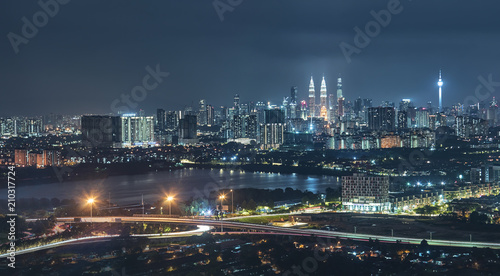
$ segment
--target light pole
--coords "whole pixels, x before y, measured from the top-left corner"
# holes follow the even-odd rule
[[[222,215],[222,211],[223,207],[222,206],[223,200],[225,197],[225,195],[220,195],[220,197],[219,198],[221,203],[220,206],[221,222],[221,234],[223,231],[223,226],[222,217],[223,219]]]
[[[354,232],[356,235],[357,230],[355,225],[354,228]]]
[[[91,221],[91,225],[93,222],[92,215],[93,217],[92,212],[93,206],[92,206],[95,201],[94,198],[90,198],[87,200],[87,204],[88,202],[90,205],[90,209]]]
[[[167,200],[169,204],[169,215],[171,215],[171,203],[174,198],[172,196],[168,196],[167,199]]]
[[[395,230],[391,229],[391,236],[394,237],[394,231]]]
[[[232,202],[231,200],[232,204],[231,213],[235,214],[234,213],[234,202],[233,191],[231,188],[230,193],[231,191],[231,196]]]

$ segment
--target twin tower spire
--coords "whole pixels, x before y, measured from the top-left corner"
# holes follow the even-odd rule
[[[327,98],[328,98],[326,83],[324,75],[321,82],[320,95],[320,103],[318,106],[316,103],[316,92],[313,77],[312,75],[309,86],[309,111],[310,117],[318,117],[318,115],[328,121],[329,117],[328,112],[330,109]],[[337,82],[337,99],[343,99],[342,92],[342,80],[339,75]]]

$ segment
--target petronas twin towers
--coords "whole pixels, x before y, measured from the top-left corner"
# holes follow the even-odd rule
[[[320,102],[318,106],[316,103],[316,92],[313,77],[311,76],[309,87],[309,117],[320,117],[325,119],[323,120],[332,120],[329,110],[334,107],[329,105],[335,105],[328,102],[328,96],[326,84],[325,77],[323,76],[321,84],[320,93]],[[341,114],[338,112],[343,109],[343,105],[342,86],[342,80],[340,75],[337,82],[337,115],[342,115],[343,115],[343,110]]]

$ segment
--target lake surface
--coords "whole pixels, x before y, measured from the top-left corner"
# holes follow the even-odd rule
[[[326,187],[339,188],[340,178],[332,176],[312,176],[289,174],[246,172],[236,170],[204,169],[187,168],[182,170],[133,175],[114,176],[102,179],[85,181],[59,182],[46,184],[24,186],[18,182],[16,189],[16,198],[56,198],[63,199],[68,198],[83,199],[92,194],[104,199],[111,197],[111,202],[122,204],[140,203],[143,194],[146,203],[152,203],[168,194],[174,194],[176,198],[187,199],[192,196],[206,196],[212,191],[225,188],[230,189],[250,188],[271,189],[290,187],[294,189],[325,192]],[[7,195],[7,189],[0,189],[0,194]]]

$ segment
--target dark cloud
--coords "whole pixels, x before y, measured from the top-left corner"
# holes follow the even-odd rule
[[[402,12],[393,16],[389,25],[382,30],[361,53],[352,55],[352,63],[347,63],[339,47],[340,42],[353,43],[355,26],[362,28],[372,19],[371,10],[378,11],[386,8],[389,1],[289,1],[245,0],[231,12],[224,13],[224,21],[220,21],[211,1],[89,1],[70,1],[25,45],[21,44],[19,53],[15,54],[7,37],[9,31],[21,35],[22,17],[30,18],[41,9],[35,1],[3,1],[0,5],[0,28],[5,37],[1,41],[0,88],[4,96],[0,102],[0,116],[11,115],[57,113],[110,113],[110,103],[122,94],[129,94],[133,86],[140,85],[146,72],[145,67],[160,64],[163,70],[172,73],[138,105],[150,114],[158,107],[178,109],[204,98],[213,105],[230,105],[233,94],[239,93],[243,102],[260,100],[277,102],[288,95],[290,86],[298,85],[300,98],[305,98],[310,75],[314,74],[318,86],[322,74],[326,76],[330,92],[334,92],[336,76],[340,73],[344,76],[344,93],[349,101],[359,97],[371,97],[376,105],[383,100],[398,101],[402,98],[413,98],[420,104],[437,101],[436,79],[439,68],[444,68],[444,105],[463,101],[466,96],[471,95],[478,84],[477,76],[492,74],[494,80],[500,80],[500,71],[497,65],[500,55],[500,18],[496,14],[500,7],[500,3],[494,0],[476,1],[401,1]]]

